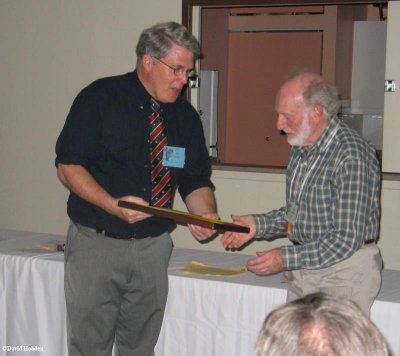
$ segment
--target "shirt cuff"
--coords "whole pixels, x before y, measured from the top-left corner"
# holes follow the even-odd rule
[[[268,234],[267,233],[270,220],[266,214],[253,214],[254,220],[255,218],[256,233],[255,237],[258,238],[263,237]]]
[[[86,168],[89,164],[89,160],[78,155],[72,154],[67,154],[69,155],[58,156],[56,157],[55,164],[56,168],[59,164],[72,165],[80,165]]]
[[[300,245],[296,246],[292,246],[288,245],[290,246],[282,246],[282,252],[283,270],[295,270],[300,269],[302,268],[301,249],[304,248]]]

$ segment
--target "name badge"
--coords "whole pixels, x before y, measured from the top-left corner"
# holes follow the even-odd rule
[[[297,215],[298,208],[298,204],[295,202],[291,200],[289,200],[286,207],[286,212],[285,217],[288,222],[293,225],[295,222]]]
[[[286,209],[285,219],[287,220],[286,229],[287,234],[289,237],[292,233],[293,226],[295,222],[297,214],[298,208],[298,204],[295,202],[291,200],[289,200],[287,204]]]
[[[163,156],[163,165],[167,167],[171,167],[182,168],[184,167],[185,159],[185,148],[172,146],[166,146],[164,147]]]

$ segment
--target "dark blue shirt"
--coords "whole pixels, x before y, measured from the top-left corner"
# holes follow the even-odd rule
[[[150,97],[138,78],[136,71],[124,75],[100,79],[94,82],[80,92],[74,101],[56,145],[56,163],[80,165],[87,169],[94,178],[112,197],[119,198],[126,195],[138,196],[150,202],[151,186],[151,168],[149,150],[149,133]],[[210,178],[210,161],[205,144],[202,126],[197,111],[182,96],[173,104],[161,104],[161,111],[166,127],[169,146],[181,147],[185,149],[185,162],[183,168],[171,168],[171,184],[174,189],[178,188],[182,199],[195,190],[202,187],[213,187]],[[134,224],[129,224],[80,198],[71,191],[68,201],[68,215],[75,222],[89,227],[102,229],[117,234],[135,234],[139,237],[150,236],[157,236],[164,232],[169,231],[175,226],[174,222],[166,218],[153,217]]]

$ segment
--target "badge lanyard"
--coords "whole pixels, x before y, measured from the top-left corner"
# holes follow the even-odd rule
[[[300,185],[298,196],[296,201],[294,198],[292,200],[292,192],[294,192],[293,186],[296,177],[298,173],[299,166],[303,163],[299,161],[296,167],[291,184],[289,190],[289,198],[287,203],[286,214],[286,221],[287,219],[286,230],[288,235],[292,235],[292,227],[295,222],[297,215],[299,204],[302,194],[304,190],[304,187],[311,173],[314,169],[319,160],[319,156],[314,162],[304,177]]]
[[[295,179],[298,173],[300,165],[303,163],[299,161],[298,163],[297,163],[289,189],[289,197],[287,205],[285,218],[287,219],[286,230],[288,235],[292,235],[292,228],[295,221],[297,217],[298,209],[305,185],[309,178],[311,173],[315,168],[321,156],[318,156],[304,177],[300,185],[298,196],[296,200],[292,198],[292,193],[294,193],[294,185]],[[337,126],[335,130],[332,134],[331,137],[325,146],[324,150],[330,145],[338,129]]]

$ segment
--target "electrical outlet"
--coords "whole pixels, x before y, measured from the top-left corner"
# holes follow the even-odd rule
[[[385,80],[385,84],[384,91],[387,92],[395,92],[396,90],[396,81],[394,80]]]

